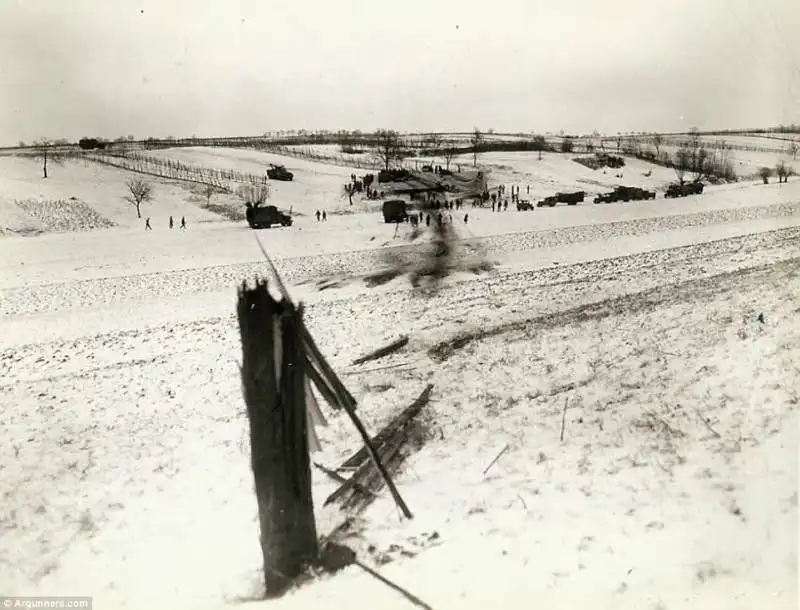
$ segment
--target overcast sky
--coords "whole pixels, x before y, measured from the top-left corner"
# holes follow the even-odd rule
[[[0,0],[0,142],[8,144],[42,137],[121,136],[252,135],[278,129],[372,129],[384,127],[407,131],[465,131],[475,126],[500,131],[620,132],[763,126],[800,121],[800,0],[131,0]]]

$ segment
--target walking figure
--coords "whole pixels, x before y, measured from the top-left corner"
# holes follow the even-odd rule
[[[324,222],[327,221],[327,215],[326,211],[323,211],[322,214],[322,219]]]
[[[150,220],[149,216],[146,220],[145,229],[148,230],[152,230],[152,228],[150,224]]]
[[[169,228],[172,229],[174,225],[173,217],[171,215],[169,218]]]
[[[186,227],[186,223],[185,218],[183,215],[181,219],[181,223],[180,227],[181,229],[185,229]]]
[[[316,218],[319,223],[321,216],[321,213],[318,209],[316,212]]]
[[[467,212],[464,217],[464,223],[466,224],[468,223],[469,215]]]

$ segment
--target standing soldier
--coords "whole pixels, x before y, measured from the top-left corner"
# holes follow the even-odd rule
[[[145,230],[152,230],[152,228],[150,224],[150,217],[146,218]]]
[[[326,211],[323,211],[322,214],[322,218],[323,222],[326,222],[327,220],[327,215]]]
[[[318,222],[320,221],[321,216],[321,212],[318,210],[317,210],[315,215]]]
[[[503,206],[504,211],[507,211],[508,207],[508,200],[505,200],[504,203],[504,208]]]
[[[169,227],[171,230],[174,226],[174,223],[173,218],[170,214],[169,221]]]
[[[181,229],[185,229],[186,227],[185,215],[184,217],[183,215],[181,219],[181,223],[180,227]]]
[[[469,215],[467,212],[464,217],[464,223],[466,224],[468,223]]]

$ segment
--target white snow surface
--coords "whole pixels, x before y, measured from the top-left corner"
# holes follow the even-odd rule
[[[302,216],[291,229],[257,232],[295,297],[306,304],[306,321],[321,348],[359,403],[359,414],[373,433],[433,382],[432,403],[422,411],[431,436],[397,476],[398,487],[416,518],[403,521],[385,490],[356,522],[350,544],[361,560],[437,609],[496,607],[676,609],[797,608],[797,418],[800,336],[800,182],[781,185],[736,184],[686,199],[502,213],[470,208],[453,216],[461,247],[488,257],[496,266],[484,275],[455,274],[433,298],[417,295],[404,277],[372,289],[362,279],[382,263],[388,245],[413,260],[420,246],[372,214],[331,215],[327,224]],[[247,426],[237,364],[241,354],[234,308],[238,284],[268,271],[251,230],[236,224],[211,221],[182,230],[129,228],[0,239],[0,495],[0,593],[7,595],[92,595],[98,608],[222,608],[263,595]],[[411,608],[401,596],[353,565],[336,575],[321,575],[278,600],[253,603],[264,608]],[[323,448],[312,460],[334,467],[360,446],[349,420],[323,405],[329,426],[318,429]],[[318,531],[325,535],[346,516],[322,502],[337,484],[312,471]],[[352,367],[351,361],[401,335],[411,336],[406,349],[375,363]],[[311,181],[280,189],[296,206]],[[337,168],[308,210],[342,179]],[[485,475],[484,470],[507,444],[507,450]],[[93,207],[110,219],[99,200]]]

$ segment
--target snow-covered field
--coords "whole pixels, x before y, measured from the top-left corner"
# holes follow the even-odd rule
[[[314,214],[317,209],[330,211],[345,209],[349,206],[347,198],[343,193],[342,186],[349,181],[351,173],[363,174],[364,170],[356,168],[316,163],[312,161],[252,150],[200,147],[153,150],[150,155],[173,159],[189,164],[217,169],[231,169],[263,175],[272,163],[285,165],[287,169],[295,174],[294,180],[290,182],[270,181],[269,185],[272,192],[272,199],[279,202],[280,207],[304,214]]]
[[[302,215],[291,229],[258,232],[295,297],[305,302],[308,327],[356,399],[368,429],[375,431],[433,382],[432,403],[423,411],[431,436],[396,480],[416,519],[404,522],[384,494],[354,523],[356,536],[348,540],[362,560],[438,609],[493,605],[551,608],[794,608],[797,598],[797,418],[800,341],[800,181],[782,185],[739,184],[710,188],[698,198],[501,213],[469,208],[469,223],[452,213],[460,244],[496,263],[488,274],[451,276],[437,297],[413,293],[404,277],[372,289],[362,280],[380,264],[387,245],[412,260],[420,247],[370,213],[331,215],[327,224]],[[127,225],[97,231],[0,238],[0,494],[0,581],[4,594],[91,594],[99,608],[217,608],[262,595],[258,532],[237,359],[241,357],[234,311],[236,285],[267,271],[252,231],[239,224],[208,221],[177,232],[158,225],[152,233]],[[404,608],[407,601],[354,566],[257,607]],[[280,160],[298,174],[294,183],[273,184],[275,204],[308,212],[329,203],[349,169]],[[553,182],[582,185],[584,167],[568,161],[492,153],[493,179],[549,190]],[[349,421],[323,406],[330,425],[318,430],[323,447],[313,460],[334,466],[360,445]],[[262,152],[169,150],[184,162],[248,170],[244,163],[263,164]],[[104,217],[117,221],[105,197],[89,198],[89,187],[48,181],[48,201],[77,196]],[[319,533],[326,534],[345,519],[338,508],[320,506],[335,484],[313,471]],[[351,360],[401,335],[410,335],[409,346],[376,365],[350,366]],[[19,178],[0,173],[5,197],[32,199]],[[484,476],[483,471],[506,444],[509,448]]]
[[[729,150],[724,152],[730,161],[737,176],[741,179],[752,179],[757,176],[758,170],[763,167],[774,168],[778,162],[784,161],[787,165],[800,170],[800,161],[787,152],[779,153],[766,151],[740,150]],[[678,148],[674,146],[662,146],[661,150],[667,152],[673,157]],[[761,146],[772,148],[783,148],[774,145],[768,140],[764,140]]]
[[[124,228],[143,228],[145,218],[150,217],[152,226],[167,226],[170,214],[177,219],[186,216],[189,223],[219,222],[223,218],[203,208],[206,198],[193,191],[194,187],[186,183],[144,176],[153,186],[153,200],[142,204],[142,219],[137,218],[135,207],[124,198],[130,195],[126,182],[137,175],[82,160],[67,160],[61,165],[50,162],[48,170],[49,178],[42,179],[41,161],[23,157],[0,156],[0,237],[6,234],[96,229],[112,224]],[[221,202],[235,198],[229,195],[215,195],[211,202]]]

